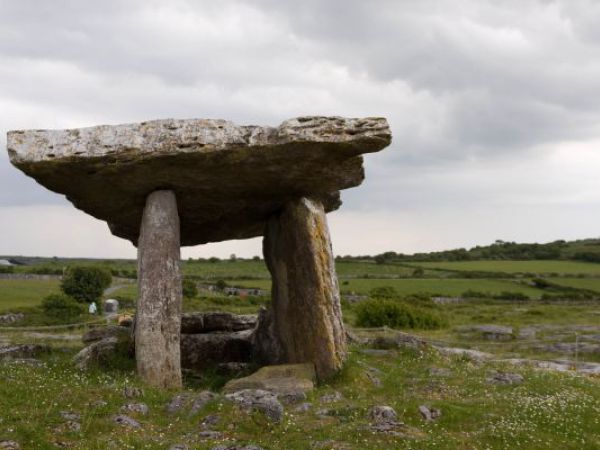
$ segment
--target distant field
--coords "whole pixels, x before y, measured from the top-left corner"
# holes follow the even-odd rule
[[[579,274],[600,275],[600,264],[571,261],[545,260],[534,260],[532,261],[468,261],[446,262],[427,262],[409,263],[412,265],[417,265],[426,268],[434,268],[452,271],[483,271],[513,273],[530,273],[549,274],[553,273],[562,274]]]
[[[556,284],[569,287],[584,289],[600,292],[600,278],[551,278],[549,281]]]
[[[348,280],[340,280],[340,290],[345,293],[353,292],[357,294],[366,294],[373,288],[385,286],[392,286],[400,293],[404,294],[425,293],[453,296],[458,296],[469,289],[494,294],[498,294],[504,291],[521,292],[533,298],[539,298],[544,291],[508,280],[469,279],[350,279]],[[230,284],[243,287],[249,287],[265,289],[271,289],[270,280],[232,280]]]
[[[35,306],[40,304],[42,299],[49,294],[59,292],[59,281],[55,280],[0,280],[0,311],[5,311],[13,308]]]

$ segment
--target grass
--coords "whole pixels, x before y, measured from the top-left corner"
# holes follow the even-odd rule
[[[166,415],[165,406],[175,392],[157,390],[141,385],[129,367],[84,373],[74,370],[66,353],[46,356],[47,367],[39,368],[20,365],[0,365],[0,379],[9,380],[0,384],[0,408],[3,412],[0,428],[0,439],[14,439],[24,448],[39,449],[54,448],[59,445],[88,450],[111,448],[164,449],[178,443],[187,444],[190,448],[209,449],[219,444],[256,444],[267,450],[283,449],[302,450],[319,445],[326,449],[339,448],[372,450],[385,448],[402,449],[548,449],[552,448],[590,450],[599,448],[600,380],[572,375],[519,369],[526,382],[517,386],[492,386],[486,380],[492,370],[515,370],[511,367],[488,363],[474,365],[462,359],[443,357],[432,351],[390,351],[384,355],[368,355],[353,346],[347,366],[339,376],[310,393],[308,399],[313,405],[308,412],[296,412],[293,406],[287,406],[284,418],[280,424],[269,423],[260,413],[249,414],[238,409],[221,397],[205,406],[196,417],[186,414]],[[411,438],[375,433],[369,430],[368,410],[374,405],[389,405],[399,413],[398,420],[406,424],[401,430]],[[151,410],[147,416],[129,414],[142,424],[141,430],[129,430],[113,422],[122,405],[132,401],[145,402]],[[202,440],[198,435],[199,423],[207,414],[218,414],[221,419],[214,429],[223,433],[223,438]],[[74,411],[81,414],[81,431],[67,431],[60,411]],[[442,417],[433,423],[423,422],[417,410],[422,403],[442,410]],[[124,386],[139,386],[145,390],[142,399],[126,400],[121,393]],[[342,399],[330,404],[322,404],[320,398],[335,391],[341,392]],[[451,374],[446,377],[430,376],[430,367],[449,369]],[[195,386],[195,390],[214,386],[213,379],[207,378]],[[367,376],[375,370],[381,386],[374,385]],[[330,410],[328,416],[319,416],[316,411],[323,408]],[[107,403],[100,406],[93,406],[99,399]]]
[[[432,269],[432,268],[450,271],[476,271],[501,272],[514,274],[519,273],[550,274],[582,274],[600,276],[600,264],[571,261],[547,260],[517,261],[509,261],[499,260],[497,261],[468,261],[446,262],[421,262],[409,263],[412,265]]]
[[[26,307],[38,306],[41,302],[43,298],[49,294],[59,292],[59,281],[55,280],[10,280],[2,279],[0,282],[0,312]]]
[[[600,278],[566,278],[561,277],[557,278],[552,278],[548,281],[559,285],[598,292],[600,292]]]

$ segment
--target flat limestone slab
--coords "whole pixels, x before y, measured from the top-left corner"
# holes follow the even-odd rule
[[[223,390],[226,394],[246,389],[259,389],[281,394],[291,392],[307,392],[313,389],[316,382],[316,373],[313,364],[307,363],[303,364],[290,364],[267,366],[261,368],[256,372],[246,377],[231,380],[224,386]]]
[[[340,206],[339,190],[359,185],[364,177],[361,153],[378,152],[392,142],[388,122],[381,118],[300,117],[285,121],[277,127],[240,126],[228,121],[207,119],[175,120],[171,119],[121,125],[64,130],[40,130],[10,131],[6,139],[11,163],[50,190],[63,194],[78,208],[97,218],[107,222],[113,234],[137,243],[143,209],[147,195],[156,190],[172,190],[176,194],[181,225],[181,244],[186,245],[262,236],[266,220],[288,200],[304,196],[319,198],[329,212]]]

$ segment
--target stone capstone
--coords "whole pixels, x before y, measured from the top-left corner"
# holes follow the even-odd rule
[[[181,244],[188,245],[261,236],[269,218],[291,200],[303,196],[310,196],[320,200],[328,212],[340,206],[339,190],[359,185],[364,177],[361,154],[379,151],[391,143],[391,132],[385,118],[300,117],[285,121],[277,127],[240,126],[228,121],[204,119],[180,120],[167,119],[131,124],[64,130],[28,130],[10,131],[7,136],[7,147],[11,163],[50,190],[63,194],[78,208],[97,218],[107,222],[113,234],[137,243],[146,198],[152,191],[168,189],[175,193],[181,220]]]

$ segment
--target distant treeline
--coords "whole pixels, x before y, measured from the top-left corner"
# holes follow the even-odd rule
[[[566,259],[600,263],[600,239],[587,239],[568,242],[564,240],[559,240],[545,244],[531,243],[520,243],[498,240],[488,246],[477,246],[470,249],[461,248],[437,252],[417,253],[410,255],[390,251],[376,255],[346,256],[335,258],[340,261],[373,260],[377,263],[381,264],[393,262],[419,262],[489,260],[547,260]]]

